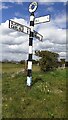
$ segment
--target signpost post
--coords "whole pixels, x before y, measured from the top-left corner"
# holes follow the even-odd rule
[[[37,2],[32,2],[29,7],[29,12],[31,13],[30,18],[30,27],[28,27],[24,25],[22,25],[18,23],[11,20],[9,20],[9,28],[12,29],[16,30],[17,31],[22,32],[29,35],[29,50],[28,61],[27,76],[27,86],[29,86],[30,87],[32,83],[32,51],[33,41],[33,37],[34,37],[39,40],[42,41],[43,37],[43,36],[34,30],[34,25],[42,23],[49,22],[50,20],[50,15],[45,16],[37,18],[35,18],[34,13],[36,10],[38,6]]]

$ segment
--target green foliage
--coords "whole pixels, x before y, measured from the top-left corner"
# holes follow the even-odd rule
[[[55,53],[48,51],[35,51],[35,55],[40,57],[39,63],[40,63],[41,70],[44,71],[48,71],[57,67],[58,66],[57,61],[58,63],[58,56],[60,56],[56,53]]]
[[[61,64],[65,64],[65,59],[59,59],[61,60]]]
[[[21,64],[25,64],[25,60],[21,60],[20,62]]]
[[[32,60],[33,65],[34,64],[38,64],[38,61],[36,60]]]

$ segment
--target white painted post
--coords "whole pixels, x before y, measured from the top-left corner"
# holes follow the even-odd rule
[[[30,27],[31,29],[29,37],[29,53],[28,60],[28,64],[27,77],[27,86],[31,86],[32,80],[32,49],[33,39],[33,35],[34,21],[34,13],[31,13],[30,20]]]
[[[29,8],[30,14],[31,12],[30,19],[30,26],[31,30],[29,36],[29,51],[28,62],[27,75],[27,86],[31,86],[32,82],[32,47],[34,34],[34,18],[35,20],[34,15],[34,11],[35,11],[37,7],[37,3],[35,2],[34,2],[30,4]],[[32,9],[33,4],[35,7]]]

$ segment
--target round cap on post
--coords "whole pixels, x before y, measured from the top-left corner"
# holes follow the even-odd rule
[[[36,2],[32,2],[29,7],[29,11],[30,13],[35,12],[38,6],[38,3]]]

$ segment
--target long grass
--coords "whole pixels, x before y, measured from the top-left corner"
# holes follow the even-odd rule
[[[13,65],[9,65],[7,63],[6,67],[3,65],[3,71],[2,82],[2,106],[3,104],[2,111],[2,117],[5,118],[66,118],[66,69],[61,70],[61,69],[45,73],[41,72],[39,66],[33,66],[33,72],[32,85],[29,89],[26,85],[26,74],[21,71],[21,65],[19,68],[19,65],[17,66],[18,68],[17,70],[11,67]],[[7,67],[9,66],[9,70],[8,70]],[[6,72],[4,69],[7,69],[7,70]],[[12,70],[12,71],[10,70],[11,68]],[[16,68],[16,65],[15,66]]]

